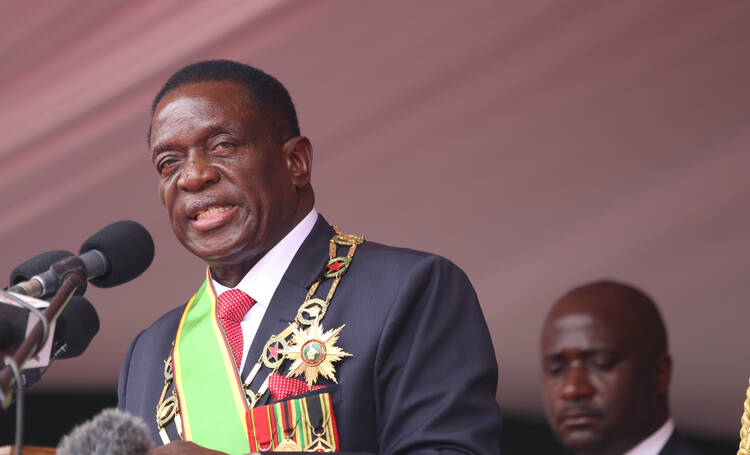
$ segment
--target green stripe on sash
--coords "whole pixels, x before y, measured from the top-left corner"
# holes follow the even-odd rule
[[[246,404],[240,379],[223,333],[216,319],[216,297],[210,282],[210,272],[207,268],[206,280],[187,305],[182,317],[175,339],[174,354],[174,364],[175,386],[179,399],[185,439],[208,448],[234,454],[244,454],[250,452],[246,424]]]

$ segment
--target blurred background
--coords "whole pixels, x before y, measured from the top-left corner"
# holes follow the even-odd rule
[[[121,358],[131,340],[157,317],[187,300],[203,279],[203,265],[175,242],[157,196],[157,178],[146,143],[150,102],[166,78],[181,66],[201,59],[229,58],[255,65],[282,80],[296,104],[302,129],[314,145],[313,181],[319,211],[346,232],[364,234],[369,240],[437,252],[465,269],[476,288],[492,335],[501,372],[497,398],[506,420],[503,438],[507,453],[559,452],[544,423],[540,387],[539,333],[544,316],[553,301],[572,286],[603,277],[631,282],[654,296],[666,319],[675,366],[671,391],[672,411],[680,430],[719,453],[736,452],[741,411],[750,370],[747,334],[750,258],[750,4],[747,0],[533,1],[314,1],[14,1],[0,1],[0,210],[0,278],[29,257],[50,249],[76,250],[88,236],[116,219],[134,219],[149,228],[157,247],[152,268],[133,282],[108,290],[92,288],[86,293],[101,317],[101,330],[83,357],[56,362],[28,398],[26,442],[52,445],[76,423],[113,404]],[[12,441],[13,411],[0,416],[0,445]]]

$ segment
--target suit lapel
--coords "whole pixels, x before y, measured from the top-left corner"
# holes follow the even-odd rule
[[[319,215],[315,225],[310,233],[300,247],[281,280],[267,308],[263,318],[250,347],[241,377],[245,378],[260,356],[265,345],[269,338],[285,329],[294,319],[298,309],[303,302],[308,288],[321,273],[328,258],[328,243],[334,232],[323,217]],[[252,384],[252,389],[256,391],[269,372],[265,367],[257,376]]]

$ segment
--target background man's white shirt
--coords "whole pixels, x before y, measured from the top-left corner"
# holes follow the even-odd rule
[[[668,441],[674,431],[675,427],[673,421],[670,417],[657,431],[624,454],[625,455],[658,455]]]

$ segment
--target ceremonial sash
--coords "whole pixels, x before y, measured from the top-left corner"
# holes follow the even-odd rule
[[[247,407],[241,381],[231,353],[216,315],[216,295],[211,284],[210,269],[207,268],[205,282],[187,304],[182,316],[175,339],[173,355],[175,390],[178,396],[185,440],[192,441],[199,445],[233,454],[243,454],[249,452],[249,445],[246,419]]]

